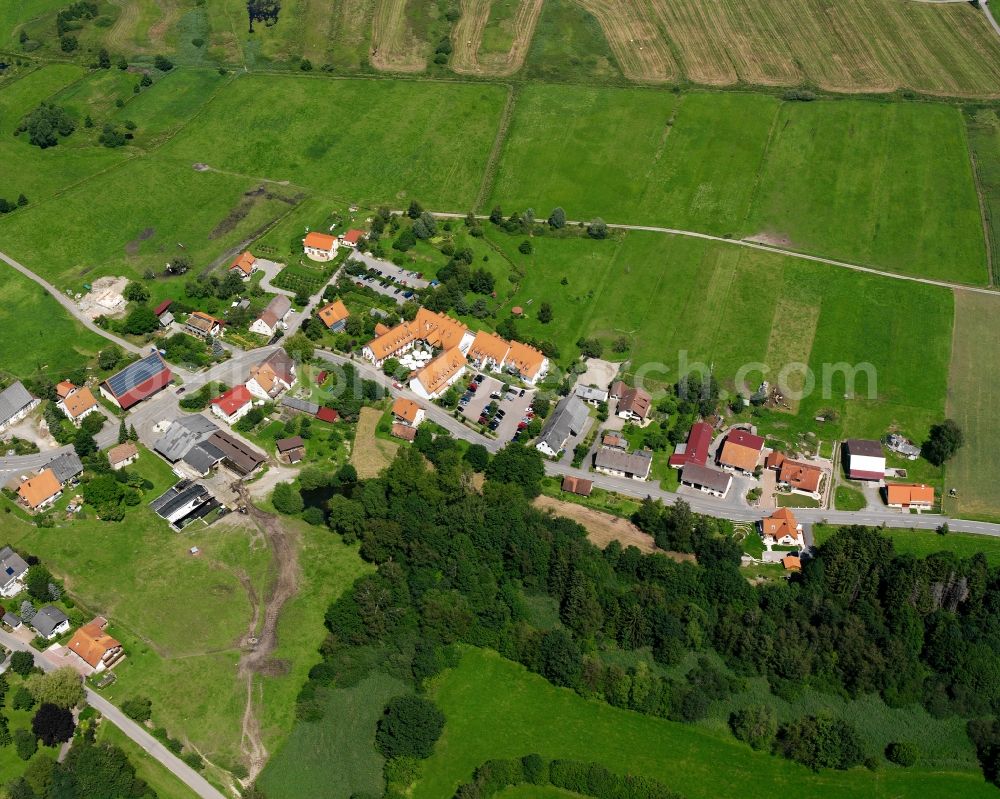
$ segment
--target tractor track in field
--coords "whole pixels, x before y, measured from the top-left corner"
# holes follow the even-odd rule
[[[512,21],[513,43],[506,53],[481,53],[483,35],[489,20],[492,4],[491,0],[462,0],[460,17],[452,31],[452,39],[454,50],[450,65],[454,71],[460,74],[487,75],[501,77],[512,75],[522,67],[526,58],[542,8],[543,0],[520,0],[517,11]]]

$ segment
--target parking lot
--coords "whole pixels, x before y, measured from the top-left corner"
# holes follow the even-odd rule
[[[498,410],[503,412],[503,417],[495,416],[501,420],[493,432],[499,441],[507,441],[511,439],[528,410],[534,394],[533,390],[525,390],[523,396],[520,395],[520,389],[512,390],[518,396],[511,398],[507,385],[491,376],[485,376],[480,386],[471,397],[463,412],[467,420],[474,425],[478,424],[484,409],[492,402]],[[465,381],[465,386],[477,375],[470,374],[469,381]],[[501,398],[490,397],[499,393]]]

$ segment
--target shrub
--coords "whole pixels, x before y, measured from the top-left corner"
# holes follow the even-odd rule
[[[34,657],[30,652],[22,651],[15,651],[11,656],[10,667],[13,671],[23,677],[28,675],[34,667]]]
[[[121,706],[122,711],[130,718],[135,721],[141,723],[148,721],[151,717],[151,700],[147,697],[131,697],[123,702]]]
[[[918,756],[918,751],[916,747],[913,743],[906,741],[893,741],[888,744],[885,751],[885,755],[888,760],[900,766],[907,767],[913,766],[917,762]]]
[[[386,758],[407,757],[427,758],[432,754],[434,746],[444,728],[445,718],[442,712],[428,699],[414,695],[404,695],[389,702],[379,723],[376,735],[376,743],[379,749]]]
[[[37,737],[30,731],[26,729],[19,729],[14,732],[13,739],[18,757],[24,760],[28,760],[34,755],[37,750]]]
[[[730,716],[729,723],[735,737],[739,740],[749,744],[752,748],[760,750],[768,747],[773,739],[777,729],[776,717],[773,709],[766,705],[752,705],[733,712]]]
[[[777,749],[785,756],[815,770],[822,768],[846,769],[859,764],[864,760],[865,754],[856,730],[848,721],[823,715],[802,718],[783,726],[779,732]]]

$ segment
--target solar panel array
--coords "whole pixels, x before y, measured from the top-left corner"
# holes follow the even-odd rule
[[[120,397],[161,372],[166,367],[159,353],[154,353],[130,365],[112,377],[108,378],[107,382],[112,392],[116,397]]]

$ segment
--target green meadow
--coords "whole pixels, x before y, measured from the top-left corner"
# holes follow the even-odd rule
[[[360,204],[387,203],[404,208],[411,198],[418,198],[426,207],[441,210],[468,209],[477,194],[505,99],[504,87],[486,84],[458,84],[384,80],[342,80],[243,75],[204,109],[197,123],[165,148],[170,157],[189,163],[206,162],[219,169],[291,183]]]
[[[762,378],[773,381],[787,363],[807,364],[816,377],[815,391],[799,403],[796,414],[776,414],[775,426],[811,427],[818,410],[832,408],[841,414],[841,429],[853,435],[879,435],[895,422],[917,439],[944,413],[954,304],[948,290],[893,281],[734,246],[660,234],[631,231],[607,240],[536,238],[533,256],[517,253],[518,237],[493,236],[509,257],[524,268],[525,275],[510,302],[527,310],[518,330],[557,343],[564,363],[573,358],[578,338],[598,337],[612,358],[611,344],[623,337],[630,343],[630,370],[652,385],[675,382],[684,361],[710,366],[724,388],[734,391],[741,366],[759,362],[769,367],[766,375],[760,367],[745,369],[745,386],[753,392]],[[845,399],[845,375],[824,364],[872,364],[874,399],[869,399],[867,374],[860,372],[855,382],[856,399]],[[539,322],[535,311],[543,301],[551,304],[555,316],[547,325]],[[790,387],[806,388],[797,367],[786,376]],[[823,391],[824,368],[829,377],[826,397]]]
[[[882,767],[875,773],[859,767],[846,772],[828,771],[813,772],[789,761],[751,750],[724,731],[671,722],[583,699],[568,689],[556,688],[540,677],[490,651],[467,649],[459,666],[438,678],[431,693],[447,718],[444,732],[413,791],[413,799],[435,799],[452,794],[459,783],[469,779],[477,766],[490,758],[519,757],[530,753],[602,763],[612,770],[655,777],[689,799],[714,799],[721,796],[770,797],[783,792],[794,792],[797,797],[831,799],[863,796],[923,799],[989,797],[996,793],[977,771]],[[536,795],[522,791],[512,796]]]
[[[990,536],[949,532],[946,536],[932,530],[910,529],[886,527],[881,530],[882,535],[892,540],[896,552],[922,558],[934,553],[943,552],[950,552],[961,558],[968,558],[978,553],[984,554],[990,565],[994,567],[1000,565],[1000,540]],[[821,544],[834,535],[839,528],[833,525],[816,525],[812,528],[817,543]]]

